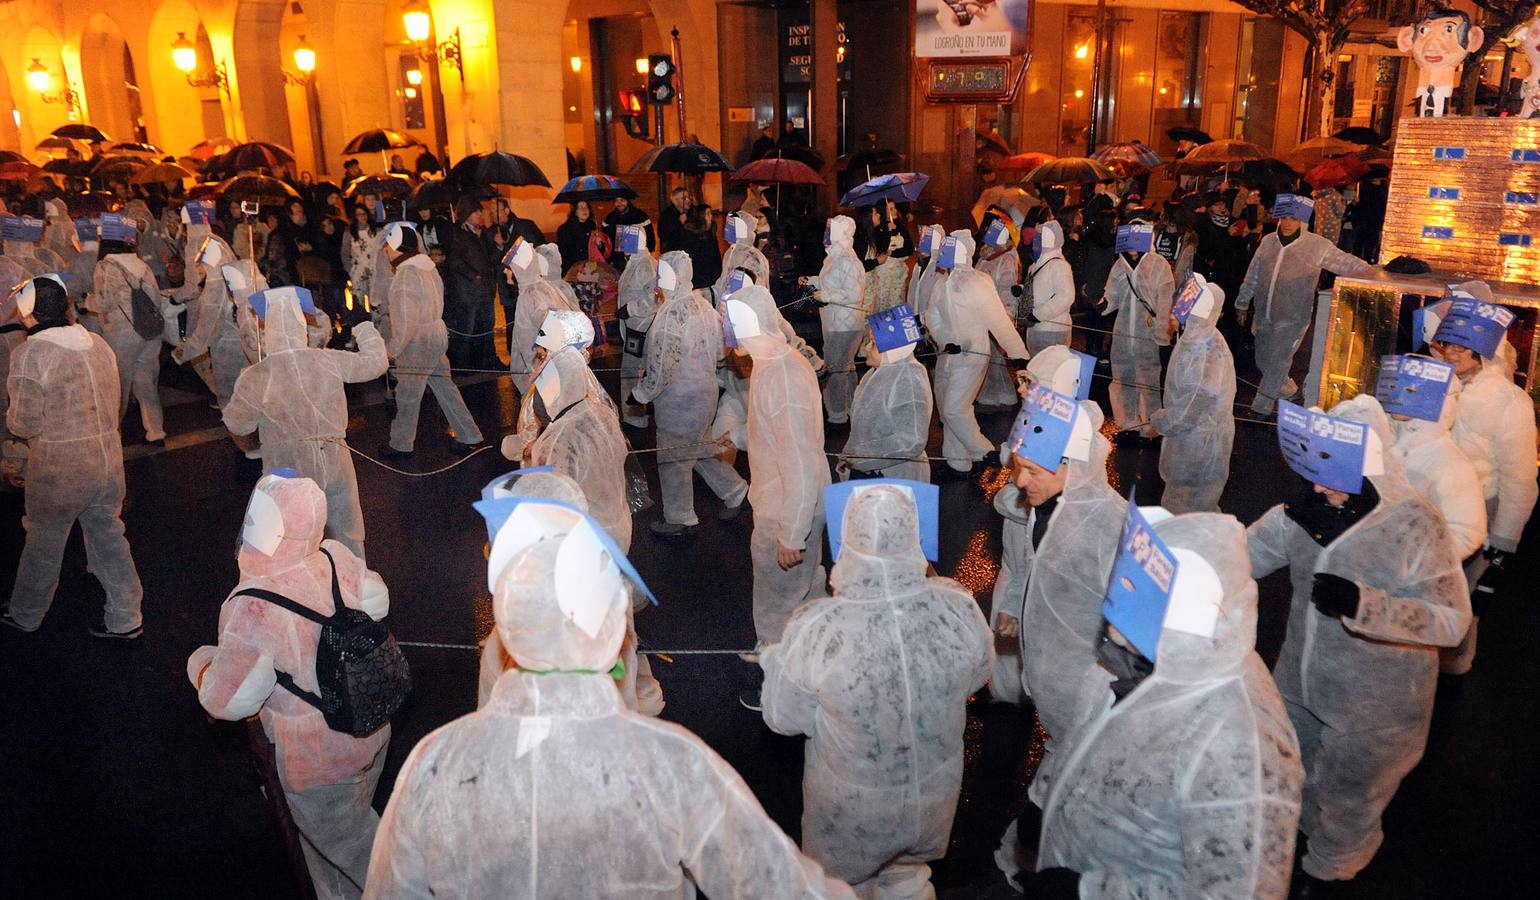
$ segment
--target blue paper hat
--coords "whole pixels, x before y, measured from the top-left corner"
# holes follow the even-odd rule
[[[629,560],[607,532],[587,514],[571,504],[547,498],[538,498],[512,496],[497,499],[476,501],[473,506],[484,518],[488,527],[489,539],[493,544],[495,553],[498,534],[507,523],[514,510],[526,503],[559,508],[573,513],[590,526],[605,550],[615,562],[622,575],[640,589],[654,606],[658,605],[658,600]]]
[[[136,246],[139,240],[139,230],[132,220],[116,213],[104,213],[100,216],[99,225],[99,232],[101,241],[114,241]]]
[[[879,353],[918,343],[921,339],[919,324],[908,304],[902,304],[869,316],[867,320],[871,329],[875,346]]]
[[[737,216],[733,215],[729,215],[725,217],[724,228],[724,240],[728,245],[736,244],[741,236],[738,234],[739,220]]]
[[[1097,360],[1095,356],[1071,349],[1070,351],[1080,362],[1080,375],[1075,399],[1077,403],[1089,400]]]
[[[0,238],[6,241],[12,241],[28,243],[37,243],[41,241],[45,224],[44,220],[36,218],[21,216],[6,216],[0,219]]]
[[[1125,225],[1120,225],[1117,229],[1115,243],[1115,253],[1137,252],[1142,253],[1151,251],[1153,243],[1154,226],[1146,222],[1136,222]]]
[[[851,499],[861,490],[884,485],[897,487],[909,494],[915,502],[918,518],[921,551],[926,558],[935,563],[939,558],[939,486],[901,479],[861,479],[832,484],[824,489],[824,502],[832,559],[838,561],[842,546],[844,513]]]
[[[1279,194],[1276,198],[1272,211],[1272,215],[1275,219],[1287,217],[1296,219],[1303,223],[1309,223],[1313,215],[1314,202],[1311,198],[1293,194]]]
[[[1172,312],[1179,323],[1185,325],[1194,307],[1203,294],[1204,285],[1199,279],[1196,273],[1191,273],[1185,280],[1173,301]]]
[[[936,268],[949,270],[955,268],[958,262],[959,246],[957,238],[952,236],[948,236],[942,239],[941,245],[936,255]]]
[[[756,283],[751,272],[741,267],[735,267],[728,277],[726,289],[726,295],[732,295],[745,287]]]
[[[1277,428],[1280,450],[1289,467],[1306,480],[1333,490],[1354,494],[1361,493],[1366,459],[1371,452],[1370,442],[1378,443],[1378,438],[1368,425],[1302,407],[1289,401],[1280,400],[1278,404]]]
[[[520,496],[516,484],[519,479],[527,475],[538,473],[551,473],[555,470],[551,465],[524,467],[498,476],[486,484],[480,492],[481,499],[487,501],[514,496]],[[495,529],[491,529],[489,521],[489,540],[495,537]]]
[[[78,241],[83,243],[99,241],[99,220],[92,218],[81,218],[73,221]]]
[[[1435,422],[1440,419],[1444,403],[1454,372],[1452,365],[1425,356],[1409,355],[1387,355],[1382,358],[1375,394],[1387,414],[1405,416]]]
[[[1003,246],[1008,242],[1001,240],[1009,235],[1009,230],[1001,220],[997,218],[992,220],[983,235],[983,242],[986,246],[995,247]]]
[[[1485,358],[1494,358],[1506,332],[1514,319],[1514,313],[1500,305],[1472,299],[1455,299],[1440,325],[1434,338],[1436,342],[1450,343],[1467,348]]]
[[[617,242],[619,252],[626,255],[635,255],[644,252],[645,238],[644,229],[638,225],[622,225],[617,228]]]
[[[933,256],[938,250],[936,234],[938,233],[936,229],[927,227],[922,230],[920,239],[919,250],[920,254],[926,256]]]
[[[1075,398],[1054,391],[1045,384],[1033,384],[1013,426],[1008,443],[1013,455],[1033,463],[1051,472],[1057,472],[1065,456],[1084,460],[1088,455],[1073,447],[1077,422],[1083,415]],[[1081,426],[1087,452],[1089,448],[1089,421]]]
[[[215,206],[212,201],[197,199],[184,201],[182,210],[188,225],[210,225],[214,217]]]
[[[248,301],[256,317],[261,320],[265,320],[268,303],[272,300],[285,295],[292,297],[298,304],[302,313],[312,315],[316,314],[317,310],[311,293],[307,288],[292,286],[283,286],[269,289],[251,294]]]
[[[1435,310],[1433,304],[1428,303],[1413,310],[1411,319],[1412,325],[1411,349],[1416,350],[1430,344],[1435,339],[1437,329],[1442,321]]]
[[[1148,660],[1156,661],[1160,636],[1172,597],[1179,565],[1175,555],[1158,536],[1135,503],[1130,501],[1118,552],[1101,609],[1104,617]]]

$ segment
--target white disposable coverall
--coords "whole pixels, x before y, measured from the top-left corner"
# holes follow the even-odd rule
[[[163,411],[158,385],[161,339],[160,334],[148,339],[140,337],[133,327],[131,291],[136,286],[142,288],[159,305],[160,296],[155,277],[143,260],[133,253],[109,254],[98,262],[94,271],[94,291],[87,299],[87,307],[101,322],[102,334],[115,354],[120,384],[119,417],[126,413],[130,394],[139,402],[141,420],[148,441],[164,440]]]
[[[1438,422],[1412,418],[1391,423],[1397,437],[1388,449],[1400,463],[1412,488],[1441,515],[1448,529],[1456,556],[1463,560],[1482,548],[1487,536],[1487,511],[1480,480],[1475,467],[1451,437],[1451,430],[1461,398],[1459,382],[1453,378]]]
[[[952,579],[927,577],[914,501],[893,486],[878,486],[854,496],[845,510],[841,554],[831,573],[834,595],[811,602],[793,615],[780,642],[763,650],[763,713],[766,724],[780,734],[807,734],[803,787],[802,847],[832,875],[850,882],[862,897],[935,898],[927,863],[945,855],[962,779],[967,698],[985,683],[993,655],[991,634],[971,594]]]
[[[1111,692],[1105,690],[1095,716],[1071,734],[1065,747],[1047,759],[1040,779],[1047,784],[1038,869],[1064,867],[1080,873],[1079,896],[1105,898],[1284,898],[1288,893],[1303,777],[1298,746],[1277,689],[1254,649],[1258,590],[1247,569],[1246,531],[1230,516],[1194,513],[1157,524],[1156,532],[1172,549],[1181,548],[1202,556],[1218,574],[1224,595],[1212,639],[1164,628],[1153,673],[1114,706]]]
[[[1158,470],[1165,484],[1160,505],[1173,514],[1219,511],[1219,501],[1228,479],[1235,426],[1233,407],[1236,388],[1235,366],[1228,344],[1216,327],[1223,305],[1223,293],[1217,285],[1206,286],[1216,297],[1209,316],[1190,315],[1169,359],[1164,383],[1163,406],[1150,417],[1150,426],[1163,437]]]
[[[1011,289],[1021,286],[1020,260],[1014,244],[991,257],[986,255],[977,263],[977,270],[991,280],[999,302],[1014,330],[1019,301]],[[998,347],[992,343],[988,368],[977,399],[978,403],[987,406],[1016,408],[1020,402],[1015,383]]]
[[[387,348],[372,323],[362,323],[354,328],[358,352],[307,348],[305,323],[295,303],[283,294],[268,301],[262,340],[263,357],[240,374],[230,403],[223,412],[223,421],[232,434],[247,435],[257,431],[265,474],[284,467],[316,482],[327,496],[326,533],[362,558],[364,529],[353,462],[345,442],[349,411],[343,385],[379,378],[388,368]]]
[[[729,279],[736,268],[744,268],[753,274],[755,284],[769,287],[769,264],[762,252],[754,246],[754,221],[743,215],[742,222],[748,223],[748,227],[740,227],[736,236],[737,240],[728,246],[724,253],[721,273],[713,288],[713,300],[718,305],[727,296]]]
[[[28,535],[17,565],[9,607],[11,618],[28,630],[39,627],[54,598],[65,545],[77,520],[81,527],[90,570],[104,586],[106,629],[121,633],[140,627],[142,590],[120,517],[125,488],[118,410],[117,371],[108,342],[77,325],[44,329],[23,342],[12,354],[7,380],[6,426],[13,437],[29,444],[23,525]]]
[[[1049,220],[1038,226],[1038,233],[1041,237],[1041,254],[1028,270],[1031,287],[1032,316],[1037,321],[1027,332],[1026,343],[1030,352],[1035,355],[1051,345],[1070,345],[1072,329],[1071,311],[1076,291],[1072,268],[1063,254],[1064,238],[1059,222]]]
[[[1348,880],[1369,863],[1383,839],[1379,818],[1405,775],[1416,765],[1425,748],[1438,670],[1438,648],[1458,644],[1472,621],[1466,584],[1446,528],[1439,514],[1413,491],[1392,454],[1386,454],[1384,475],[1369,478],[1379,496],[1377,506],[1324,548],[1278,505],[1248,528],[1248,543],[1254,578],[1288,567],[1293,588],[1287,635],[1273,673],[1299,738],[1306,774],[1300,828],[1310,839],[1303,870],[1320,880]],[[1311,602],[1314,574],[1329,573],[1356,583],[1359,590],[1359,612],[1354,619],[1327,618]],[[1391,443],[1388,422],[1372,396],[1360,395],[1333,408],[1333,414],[1372,425],[1387,446]]]
[[[822,355],[829,370],[823,390],[823,406],[831,425],[848,421],[850,404],[856,383],[856,355],[865,325],[867,302],[864,296],[865,274],[863,265],[853,251],[854,223],[848,216],[836,216],[829,220],[830,241],[824,262],[816,281],[824,305],[820,310],[824,346]]]
[[[634,407],[631,396],[644,367],[646,339],[657,312],[657,261],[648,251],[629,256],[619,279],[617,305],[628,314],[619,320],[624,352],[621,361],[620,389],[626,423],[637,427],[645,427],[648,421],[645,411]],[[642,353],[634,354],[628,348],[635,345],[636,340],[641,340]]]
[[[626,712],[609,675],[626,630],[624,593],[617,592],[594,636],[586,635],[558,605],[554,569],[559,542],[551,538],[518,553],[498,580],[493,601],[500,638],[520,668],[501,675],[486,706],[429,734],[413,749],[400,774],[374,843],[366,898],[599,898],[693,898],[698,887],[714,898],[850,898],[850,888],[827,878],[770,820],[741,778],[703,742],[682,727]]]
[[[564,265],[558,245],[551,243],[545,243],[536,248],[536,252],[544,259],[546,266],[543,276],[544,280],[551,284],[562,296],[570,309],[577,311],[580,307],[574,288],[564,280]],[[522,287],[520,298],[522,302]]]
[[[252,288],[233,295],[219,270],[206,274],[196,300],[188,307],[198,311],[194,322],[186,334],[183,344],[172,351],[172,359],[181,364],[191,360],[196,365],[199,358],[206,353],[210,364],[211,387],[222,409],[228,404],[237,378],[248,363],[243,347],[239,319],[239,307],[246,302],[252,292],[266,289],[266,282],[253,262],[246,260],[235,261],[232,255],[229,265],[242,271]]]
[[[1463,382],[1452,432],[1453,439],[1475,467],[1485,494],[1489,517],[1487,541],[1493,548],[1507,552],[1515,551],[1537,500],[1536,461],[1536,431],[1533,401],[1512,379],[1512,373],[1500,359],[1482,361],[1482,368]],[[1505,340],[1506,353],[1513,353]]]
[[[1302,229],[1287,246],[1281,244],[1277,231],[1264,237],[1252,259],[1235,302],[1236,310],[1249,310],[1253,298],[1257,300],[1258,308],[1252,318],[1256,364],[1261,373],[1261,383],[1251,409],[1260,415],[1272,414],[1277,397],[1283,396],[1295,353],[1310,323],[1318,280],[1323,268],[1339,275],[1356,275],[1370,268],[1367,263],[1339,249],[1325,237]]]
[[[1142,253],[1136,267],[1130,265],[1126,254],[1119,254],[1109,275],[1105,294],[1109,312],[1116,314],[1110,355],[1112,376],[1109,393],[1113,417],[1119,430],[1137,430],[1152,437],[1151,418],[1161,403],[1161,368],[1159,347],[1169,344],[1168,325],[1173,296],[1173,280],[1170,265],[1158,253]]]
[[[533,360],[534,342],[549,311],[556,310],[579,311],[578,304],[568,301],[555,285],[541,276],[539,259],[531,258],[529,265],[522,267],[514,266],[512,270],[519,290],[514,322],[507,326],[513,329],[510,351],[510,366],[514,384],[521,396],[529,393],[535,368]]]
[[[896,478],[929,483],[930,466],[926,456],[933,402],[931,386],[926,368],[910,354],[891,361],[886,358],[863,376],[855,392],[851,409],[850,432],[840,458],[850,467],[866,472],[879,472],[883,478]]]
[[[422,254],[414,254],[398,262],[389,289],[392,331],[387,346],[396,375],[396,413],[391,424],[389,443],[394,450],[409,452],[414,448],[419,416],[425,389],[431,389],[457,441],[465,446],[481,443],[482,435],[449,373],[450,365],[447,357],[448,335],[443,316],[443,284],[432,260]]]
[[[256,715],[274,747],[278,773],[292,817],[299,832],[309,871],[319,899],[361,897],[378,818],[371,805],[390,738],[390,724],[363,738],[332,730],[319,710],[275,683],[277,672],[288,673],[302,690],[318,692],[315,668],[321,626],[265,600],[236,594],[248,588],[268,590],[325,615],[333,612],[332,567],[321,549],[331,555],[344,605],[381,620],[389,613],[389,595],[383,580],[342,544],[322,540],[328,502],[316,484],[307,478],[278,479],[257,488],[271,496],[282,516],[284,535],[270,557],[243,543],[238,554],[241,581],[220,609],[218,646],[202,646],[188,659],[188,674],[205,709],[216,718],[234,721]]]
[[[545,408],[552,420],[544,426],[529,450],[533,466],[551,466],[555,472],[571,479],[580,486],[587,500],[588,511],[623,550],[630,547],[632,529],[631,510],[628,502],[625,472],[626,444],[613,412],[587,394],[587,364],[578,350],[566,346],[546,360],[545,367],[554,367],[560,383],[559,399]]]

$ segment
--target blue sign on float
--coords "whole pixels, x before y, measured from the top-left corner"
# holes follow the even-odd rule
[[[1504,197],[1505,204],[1526,205],[1535,205],[1540,204],[1540,194],[1534,193],[1524,192],[1506,191]]]
[[[1532,163],[1540,163],[1540,149],[1528,148],[1517,148],[1512,151],[1511,157],[1511,161],[1515,162]]]
[[[1434,158],[1445,160],[1459,160],[1463,161],[1466,157],[1466,147],[1440,146],[1434,148]]]
[[[1457,188],[1441,187],[1430,187],[1428,190],[1428,198],[1438,200],[1459,200],[1461,191]]]
[[[1430,226],[1424,226],[1422,233],[1423,239],[1449,240],[1453,238],[1454,234],[1454,227]]]
[[[1500,233],[1498,243],[1503,246],[1526,247],[1530,247],[1532,243],[1532,235],[1527,233]]]

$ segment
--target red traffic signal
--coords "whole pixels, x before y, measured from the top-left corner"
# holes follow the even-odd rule
[[[619,90],[620,103],[619,114],[626,133],[633,138],[646,139],[650,136],[646,114],[646,101],[644,93],[639,90]]]

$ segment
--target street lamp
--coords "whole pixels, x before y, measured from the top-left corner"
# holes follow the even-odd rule
[[[303,76],[307,76],[314,72],[316,65],[316,52],[308,43],[305,36],[302,34],[293,52],[293,58],[296,68]]]
[[[409,0],[403,11],[403,22],[407,38],[410,42],[417,43],[425,42],[429,36],[431,28],[431,18],[426,6],[421,0]]]
[[[216,87],[229,96],[229,85],[227,71],[224,64],[216,60],[209,75],[200,77],[194,74],[198,67],[198,56],[196,47],[186,37],[184,32],[178,32],[176,40],[172,43],[172,55],[175,66],[183,72],[189,85],[197,88]]]
[[[463,85],[464,73],[460,28],[455,28],[449,38],[436,44],[428,42],[433,27],[427,5],[420,0],[409,0],[403,11],[403,25],[409,44],[414,46],[417,58],[424,61],[438,60],[441,64],[454,66]]]
[[[52,81],[50,70],[37,58],[33,58],[25,73],[27,84],[45,104],[60,103],[65,105],[72,119],[80,99],[79,94],[71,89],[66,81],[62,89],[57,93],[47,93]]]

